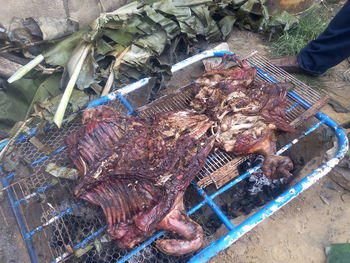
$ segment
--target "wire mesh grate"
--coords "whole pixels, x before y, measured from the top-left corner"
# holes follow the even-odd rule
[[[105,220],[100,209],[87,204],[82,203],[74,198],[72,191],[76,183],[69,180],[54,178],[44,171],[48,163],[53,162],[60,166],[67,166],[72,165],[68,157],[63,140],[67,135],[78,130],[80,126],[80,115],[63,129],[51,129],[44,135],[37,136],[42,143],[53,150],[49,155],[42,152],[27,140],[16,147],[18,154],[26,157],[26,162],[32,164],[27,172],[18,169],[10,187],[13,191],[19,209],[24,218],[27,229],[32,232],[34,247],[40,256],[40,262],[89,262],[93,263],[100,262],[114,262],[128,254],[131,250],[117,248],[114,242],[110,240],[104,234],[88,239],[97,232],[104,233],[105,225]],[[219,150],[209,155],[205,165],[197,176],[199,188],[204,188],[213,183],[218,187],[238,176],[237,166],[250,157],[236,157]],[[136,110],[139,115],[143,117],[151,116],[157,113],[169,111],[188,109],[191,98],[191,84],[174,93],[161,98]],[[252,64],[256,65],[278,80],[290,82],[296,86],[292,89],[312,104],[321,98],[321,95],[296,79],[268,63],[266,59],[256,54],[248,59]],[[138,252],[125,262],[184,262],[192,256],[191,254],[183,257],[171,257],[163,254],[152,244]],[[215,240],[213,235],[217,228],[208,225],[208,219],[202,208],[190,216],[204,227],[206,245]],[[293,120],[306,110],[289,98],[287,116],[289,121]],[[118,112],[125,114],[129,111],[117,100],[110,103]],[[193,196],[199,202],[203,200],[196,192]],[[193,207],[194,204],[186,204],[187,208]],[[80,256],[73,253],[82,252]],[[78,250],[86,248],[85,252]]]
[[[310,87],[304,83],[280,68],[275,66],[269,62],[266,58],[262,56],[256,53],[248,59],[250,63],[265,71],[266,74],[273,77],[280,82],[285,82],[291,85],[290,89],[292,90],[300,96],[306,101],[311,104],[313,104],[322,98],[322,94],[315,90]]]

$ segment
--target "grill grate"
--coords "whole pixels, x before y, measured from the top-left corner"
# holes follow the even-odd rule
[[[254,65],[261,69],[265,72],[267,76],[271,76],[280,82],[285,82],[292,85],[291,90],[296,93],[306,101],[311,104],[313,104],[319,100],[323,97],[323,95],[288,73],[282,69],[273,65],[264,57],[253,51],[253,56],[249,57],[249,62]]]
[[[55,150],[47,156],[27,141],[18,144],[16,148],[19,155],[26,157],[31,165],[30,172],[24,173],[19,169],[13,174],[6,174],[3,183],[12,199],[11,204],[20,215],[17,219],[26,238],[27,245],[33,243],[34,251],[31,257],[34,262],[116,262],[177,262],[183,262],[188,260],[192,255],[181,257],[170,257],[159,252],[152,241],[164,234],[164,232],[159,233],[144,244],[138,246],[134,251],[119,248],[103,234],[106,230],[105,219],[101,216],[102,210],[75,199],[72,193],[75,183],[71,181],[62,179],[58,180],[53,178],[45,172],[45,168],[50,161],[63,166],[71,165],[64,144],[63,139],[69,134],[76,131],[80,125],[80,116],[76,120],[70,123],[63,129],[52,129],[44,136],[39,138],[43,144]],[[235,157],[223,151],[215,151],[208,158],[206,164],[197,176],[199,188],[204,188],[213,183],[218,187],[238,176],[236,167],[249,157]],[[255,53],[248,61],[262,69],[258,73],[261,79],[273,81],[272,77],[280,81],[286,81],[294,85],[293,91],[312,104],[319,100],[322,96],[303,83],[268,63],[266,59]],[[187,108],[191,99],[191,84],[172,94],[166,96],[136,110],[139,115],[144,117],[153,115],[160,112],[176,110],[181,110]],[[206,219],[204,213],[205,204],[211,204],[211,199],[220,194],[217,192],[209,198],[203,190],[197,190],[200,195],[192,195],[198,202],[186,205],[192,218],[203,226],[206,236],[206,244],[213,242],[213,228],[205,225]],[[290,122],[306,110],[293,100],[289,98],[287,115]],[[130,107],[126,108],[118,99],[109,103],[119,112],[125,114],[130,111]],[[248,172],[231,182],[220,190],[230,187],[242,180],[257,169]],[[73,249],[76,252],[83,248],[90,248],[79,258],[70,253]],[[232,224],[223,221],[228,228],[232,231]],[[211,208],[219,215],[220,211],[215,210],[215,203]],[[202,201],[204,196],[206,201]]]

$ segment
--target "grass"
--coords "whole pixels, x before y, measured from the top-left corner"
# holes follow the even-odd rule
[[[296,55],[304,46],[312,40],[318,37],[319,34],[322,33],[327,26],[331,18],[331,12],[327,8],[323,7],[314,7],[302,15],[299,20],[299,24],[294,28],[286,32],[281,33],[274,37],[270,46],[271,55],[275,57],[280,56]]]

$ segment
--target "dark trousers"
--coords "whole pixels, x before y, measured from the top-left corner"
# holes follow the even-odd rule
[[[350,0],[348,0],[336,15],[322,34],[316,39],[312,41],[297,54],[298,65],[306,71],[314,75],[318,75],[322,74],[332,67],[338,64],[342,61],[350,56]]]

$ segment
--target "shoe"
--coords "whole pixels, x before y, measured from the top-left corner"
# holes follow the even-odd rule
[[[289,73],[308,73],[302,69],[299,65],[297,61],[297,57],[295,56],[286,56],[284,57],[283,57],[275,59],[271,59],[270,62],[271,63],[276,66],[280,68],[281,68]]]

